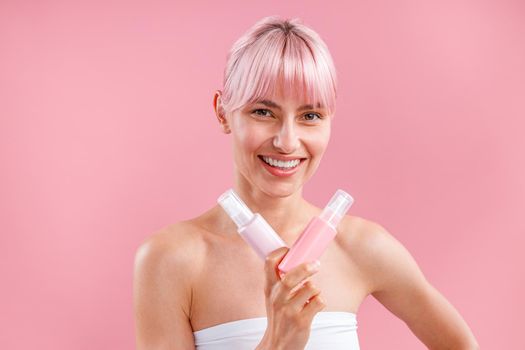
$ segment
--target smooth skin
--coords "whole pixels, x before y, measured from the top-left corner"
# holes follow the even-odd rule
[[[338,234],[320,258],[321,266],[317,272],[308,269],[308,264],[301,264],[280,279],[276,268],[288,248],[274,250],[264,263],[239,236],[232,221],[218,205],[198,217],[167,226],[146,239],[136,251],[134,274],[134,301],[137,349],[195,349],[193,332],[229,321],[264,316],[268,317],[268,327],[257,349],[303,349],[308,339],[311,322],[316,313],[322,311],[344,311],[356,313],[365,298],[370,294],[405,323],[429,349],[479,349],[476,339],[456,309],[427,281],[416,262],[404,246],[380,224],[359,217],[346,215],[338,227]],[[322,210],[302,199],[302,186],[315,173],[329,141],[332,117],[321,108],[298,111],[305,102],[283,94],[281,89],[272,99],[280,108],[259,104],[246,106],[230,115],[225,114],[220,101],[221,91],[215,93],[213,103],[217,118],[224,133],[232,136],[234,159],[234,188],[253,211],[261,214],[290,247],[313,216],[320,214]],[[287,178],[279,178],[269,173],[261,163],[260,155],[304,158],[298,172]]]

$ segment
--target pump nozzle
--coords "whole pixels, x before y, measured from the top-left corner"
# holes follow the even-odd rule
[[[353,203],[354,201],[353,197],[344,191],[340,189],[338,189],[331,199],[327,206],[324,209],[320,217],[320,218],[324,220],[331,226],[335,229],[339,223]]]
[[[253,218],[254,214],[238,196],[233,189],[229,189],[229,190],[225,192],[218,198],[218,202],[239,228],[244,226]]]

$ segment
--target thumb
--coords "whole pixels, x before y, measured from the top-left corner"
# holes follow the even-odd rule
[[[268,254],[265,259],[265,268],[266,280],[270,287],[280,280],[279,272],[277,267],[288,251],[290,249],[287,247],[281,247],[273,251]]]

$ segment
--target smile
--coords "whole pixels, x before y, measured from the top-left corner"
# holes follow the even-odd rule
[[[272,175],[281,177],[286,176],[290,176],[297,172],[297,171],[306,158],[299,158],[288,160],[282,160],[276,159],[266,156],[259,155],[258,157],[261,161],[266,170]]]
[[[289,169],[294,168],[300,163],[300,159],[296,159],[288,161],[284,161],[273,159],[269,157],[263,156],[261,156],[263,160],[271,166],[283,169]]]

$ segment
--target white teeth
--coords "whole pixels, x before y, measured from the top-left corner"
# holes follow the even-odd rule
[[[287,161],[275,160],[269,157],[264,156],[262,157],[264,161],[272,166],[282,168],[293,168],[297,166],[300,162],[300,159],[290,160],[292,161]]]

